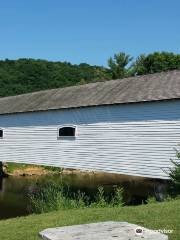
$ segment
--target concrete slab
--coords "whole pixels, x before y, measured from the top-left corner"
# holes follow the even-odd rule
[[[168,240],[168,236],[139,226],[134,224],[132,224],[125,222],[99,222],[101,223],[96,223],[79,225],[69,226],[54,228],[50,228],[40,232],[40,236],[45,240],[141,240]]]

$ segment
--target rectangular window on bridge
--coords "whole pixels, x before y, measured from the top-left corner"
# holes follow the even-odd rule
[[[0,129],[0,137],[2,140],[3,136],[3,129]]]
[[[76,136],[76,127],[74,126],[63,126],[64,127],[60,127],[58,130],[58,137],[61,138],[75,138]]]

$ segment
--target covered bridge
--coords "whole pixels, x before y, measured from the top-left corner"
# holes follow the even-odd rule
[[[56,166],[60,167],[109,172],[135,176],[139,176],[164,179],[169,178],[165,172],[171,165],[170,158],[174,157],[175,153],[174,149],[180,142],[180,71],[176,70],[174,71],[166,72],[117,80],[113,80],[57,89],[36,92],[9,97],[0,98],[0,161]]]

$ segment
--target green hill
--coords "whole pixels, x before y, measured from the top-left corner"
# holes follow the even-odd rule
[[[103,67],[97,66],[93,66],[83,63],[78,65],[74,65],[70,63],[66,62],[54,62],[42,60],[27,59],[11,60],[6,59],[0,61],[0,96],[6,96],[19,94],[41,90],[63,87],[74,85],[82,84],[96,81],[105,80],[111,79],[111,74],[109,69]]]

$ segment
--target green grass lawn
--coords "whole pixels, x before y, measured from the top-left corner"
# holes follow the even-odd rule
[[[168,235],[170,240],[180,240],[180,200],[173,200],[173,201],[161,203],[157,203],[145,205],[128,207],[110,208],[103,208],[99,209],[95,208],[71,210],[65,210],[38,215],[32,215],[25,217],[21,217],[13,219],[5,220],[0,220],[0,239],[5,240],[39,240],[38,233],[45,228],[62,226],[95,222],[104,221],[109,221],[113,220],[118,221],[125,221],[143,226],[152,229],[170,229],[174,230],[173,234]]]

